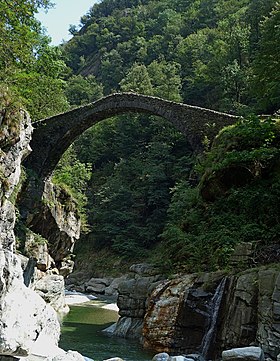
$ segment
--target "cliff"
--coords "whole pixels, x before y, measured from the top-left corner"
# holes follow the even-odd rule
[[[36,341],[40,338],[44,337],[50,341],[55,345],[58,341],[60,328],[55,311],[49,306],[33,291],[27,288],[24,284],[23,274],[20,260],[15,253],[15,237],[14,233],[15,215],[15,209],[11,199],[19,180],[20,172],[20,165],[23,158],[29,152],[29,146],[32,130],[31,122],[27,113],[14,107],[8,101],[3,108],[1,102],[0,117],[0,226],[0,287],[1,291],[0,296],[0,355],[26,356],[30,353]]]
[[[252,345],[261,347],[267,356],[275,360],[280,351],[280,341],[279,318],[280,302],[279,298],[280,286],[280,270],[279,265],[270,265],[230,274],[219,272],[179,275],[171,279],[160,281],[159,277],[135,273],[133,278],[127,279],[120,284],[118,302],[120,318],[115,328],[110,330],[113,334],[124,337],[132,337],[140,339],[145,347],[160,352],[166,352],[172,354],[180,354],[199,353],[206,359],[215,359],[221,356],[222,351],[232,348]]]

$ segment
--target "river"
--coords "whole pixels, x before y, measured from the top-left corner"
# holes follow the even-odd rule
[[[131,340],[124,339],[116,337],[108,337],[101,331],[112,324],[118,319],[118,315],[116,311],[106,309],[101,307],[106,303],[98,301],[93,301],[82,304],[70,306],[70,312],[63,320],[59,346],[66,350],[75,350],[87,357],[94,359],[94,361],[102,361],[114,357],[118,357],[122,358],[126,361],[150,361],[154,354],[144,350],[138,342]]]

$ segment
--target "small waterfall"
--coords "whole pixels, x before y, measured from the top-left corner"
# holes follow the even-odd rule
[[[221,303],[226,283],[226,277],[221,280],[221,281],[217,287],[212,299],[210,307],[211,307],[210,312],[210,321],[208,329],[203,338],[202,345],[201,353],[204,358],[206,359],[208,355],[211,344],[215,335],[218,317]]]

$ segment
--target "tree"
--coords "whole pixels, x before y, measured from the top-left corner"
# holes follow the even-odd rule
[[[142,64],[139,64],[135,63],[131,68],[124,79],[120,82],[120,87],[122,91],[132,91],[137,93],[149,95],[153,94],[153,91],[151,82],[146,66]]]
[[[92,75],[85,77],[81,75],[74,75],[68,79],[66,83],[65,93],[68,101],[71,106],[77,106],[90,103],[102,97],[103,93],[103,86],[96,82],[96,78]]]
[[[124,73],[123,59],[116,49],[114,49],[108,53],[104,54],[101,61],[101,76],[102,82],[104,86],[104,94],[108,94],[114,91],[118,90],[119,84],[123,77]]]
[[[253,68],[255,76],[253,83],[255,91],[259,104],[259,110],[264,111],[272,112],[280,108],[280,65],[279,61],[280,55],[280,48],[275,44],[278,44],[280,36],[280,5],[278,2],[269,16],[263,22],[261,28],[261,35],[259,45],[259,51],[256,57]]]
[[[5,80],[10,73],[14,71],[13,69],[23,67],[30,63],[34,58],[33,48],[38,44],[38,39],[37,35],[41,30],[40,23],[35,19],[34,15],[40,7],[47,9],[52,5],[50,0],[21,0],[17,1],[13,0],[8,0],[0,2],[0,40],[1,44],[0,55],[0,61],[1,79]]]
[[[160,61],[153,61],[147,68],[149,73],[154,90],[154,94],[158,96],[169,100],[178,101],[178,102],[182,101],[181,92],[182,85],[181,82],[181,78],[180,74],[181,68],[180,64],[173,62],[168,62],[164,60]]]

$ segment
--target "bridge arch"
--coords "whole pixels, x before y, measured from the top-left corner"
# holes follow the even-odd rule
[[[226,125],[232,124],[237,121],[237,117],[207,109],[174,102],[155,97],[130,93],[116,93],[103,98],[95,102],[55,116],[33,123],[34,129],[31,145],[32,151],[25,161],[25,167],[33,170],[42,179],[46,179],[50,177],[62,155],[66,150],[74,141],[80,135],[89,128],[103,120],[127,112],[141,112],[159,116],[165,118],[186,136],[193,150],[197,152],[202,149],[202,141],[206,135],[211,141],[219,130]]]

